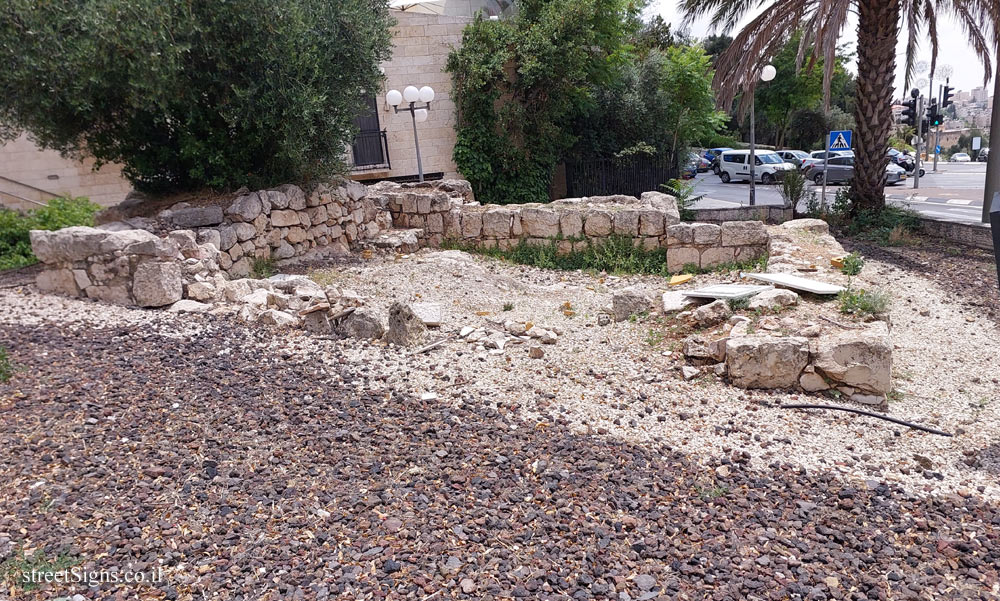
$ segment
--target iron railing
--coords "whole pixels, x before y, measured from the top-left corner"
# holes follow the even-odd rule
[[[351,157],[351,167],[353,172],[366,171],[387,170],[392,169],[388,151],[387,135],[385,130],[380,131],[362,131],[353,139]]]
[[[578,197],[620,194],[638,197],[645,191],[661,191],[661,185],[678,177],[678,169],[674,158],[666,154],[658,155],[637,155],[629,157],[570,162],[566,162],[566,174],[567,196],[573,198]]]

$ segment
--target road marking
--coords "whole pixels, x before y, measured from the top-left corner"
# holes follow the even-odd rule
[[[977,201],[969,199],[960,199],[956,198],[947,200],[947,204],[954,205],[969,205]]]

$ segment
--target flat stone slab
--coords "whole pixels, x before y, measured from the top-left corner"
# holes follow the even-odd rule
[[[681,293],[687,297],[719,299],[724,300],[747,298],[768,290],[773,289],[773,286],[769,286],[745,284],[718,284],[691,291],[685,291]]]
[[[836,285],[789,274],[779,273],[743,273],[742,275],[749,278],[808,292],[815,294],[826,295],[835,295],[846,289],[842,286]]]

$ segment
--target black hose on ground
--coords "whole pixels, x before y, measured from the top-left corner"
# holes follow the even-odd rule
[[[812,404],[789,404],[785,405],[781,405],[781,409],[824,409],[844,411],[876,418],[888,421],[911,428],[942,436],[952,437],[953,434],[931,428],[908,422],[895,418],[871,412],[850,407],[828,405]]]

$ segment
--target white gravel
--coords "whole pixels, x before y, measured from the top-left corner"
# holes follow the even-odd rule
[[[447,402],[473,397],[504,406],[519,405],[530,420],[546,414],[565,416],[581,431],[639,441],[657,439],[700,459],[740,450],[748,451],[759,468],[775,461],[790,461],[810,469],[833,471],[847,478],[897,481],[916,493],[956,492],[1000,499],[1000,386],[997,382],[997,327],[969,313],[930,280],[869,260],[860,280],[868,285],[888,285],[893,294],[894,383],[900,394],[890,401],[889,415],[956,433],[953,439],[932,435],[874,419],[838,412],[782,410],[776,406],[786,402],[831,402],[824,396],[736,389],[710,375],[685,383],[678,374],[684,359],[658,337],[672,322],[655,313],[644,319],[598,327],[597,316],[610,302],[612,292],[630,285],[665,291],[665,280],[657,277],[610,277],[578,272],[551,272],[448,251],[425,251],[403,258],[376,258],[359,265],[337,267],[319,277],[325,282],[356,290],[383,316],[393,300],[442,302],[444,321],[428,340],[449,336],[449,342],[424,354],[364,342],[324,340],[298,331],[276,332],[274,348],[327,362],[363,362],[397,388],[418,395],[432,392]],[[198,335],[203,316],[121,308],[42,295],[29,288],[0,291],[0,323],[50,324],[54,327],[145,327],[160,335]],[[474,350],[476,346],[457,339],[462,326],[490,327],[511,318],[562,332],[556,345],[543,345],[544,359],[530,359],[527,344],[510,345],[502,356]],[[926,478],[916,456],[929,460],[944,479]],[[700,282],[718,282],[728,276],[697,276]],[[965,452],[979,460],[975,467],[966,464]],[[564,314],[567,301],[575,315]]]

